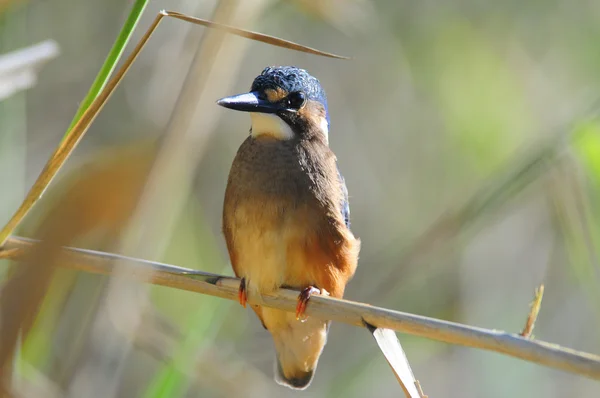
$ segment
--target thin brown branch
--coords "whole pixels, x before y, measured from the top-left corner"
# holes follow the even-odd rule
[[[531,305],[530,311],[527,318],[526,324],[520,335],[526,338],[530,338],[534,328],[535,323],[537,319],[541,306],[544,291],[544,287],[543,283],[540,287],[535,290],[535,294],[534,299]]]
[[[448,343],[492,351],[553,368],[600,380],[600,356],[577,351],[546,342],[530,340],[517,335],[392,310],[361,303],[321,296],[314,296],[307,309],[307,315],[363,327],[365,322],[378,328],[385,328]],[[64,257],[61,266],[93,273],[108,274],[112,272],[112,265],[115,260],[124,261],[131,264],[129,276],[146,275],[149,267],[154,271],[149,282],[154,284],[211,295],[237,301],[239,279],[180,267],[107,253],[71,248],[64,248]],[[250,295],[249,303],[295,312],[298,292],[282,288],[279,291],[261,296]],[[36,241],[18,237],[12,237],[7,241],[6,249],[20,248],[28,250]]]

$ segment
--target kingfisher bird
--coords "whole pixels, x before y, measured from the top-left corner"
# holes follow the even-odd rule
[[[280,310],[252,305],[254,311],[273,338],[276,351],[275,381],[293,389],[305,389],[311,382],[326,340],[330,322],[305,316],[304,312],[312,294],[320,294],[342,299],[346,285],[353,276],[357,266],[360,242],[350,230],[350,214],[347,189],[328,141],[330,123],[325,93],[319,81],[305,70],[290,66],[266,67],[252,83],[250,92],[220,99],[217,103],[226,108],[251,113],[251,132],[238,150],[232,164],[225,193],[223,215],[223,230],[231,263],[236,276],[241,278],[238,300],[245,308],[248,295],[271,293],[282,287],[300,290],[295,314]]]

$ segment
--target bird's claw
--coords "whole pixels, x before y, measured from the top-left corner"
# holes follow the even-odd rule
[[[246,282],[245,278],[242,278],[240,284],[238,292],[238,300],[241,305],[246,309],[247,297]]]
[[[304,313],[306,309],[308,302],[310,298],[313,294],[321,294],[321,290],[312,286],[308,286],[301,291],[298,297],[298,302],[296,308],[296,320],[305,320]]]

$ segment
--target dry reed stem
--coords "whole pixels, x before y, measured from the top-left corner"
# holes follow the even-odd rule
[[[362,303],[321,296],[314,296],[307,309],[307,315],[363,327],[365,322],[379,328],[385,328],[452,344],[493,351],[549,367],[585,376],[589,378],[600,380],[600,356],[577,351],[546,342],[529,340],[518,335],[461,324],[377,307]],[[205,294],[237,301],[239,282],[237,278],[213,274],[155,262],[121,256],[115,254],[72,248],[63,248],[64,257],[59,266],[100,274],[108,274],[112,272],[112,262],[118,259],[132,264],[128,278],[147,274],[147,269],[152,268],[154,272],[149,283]],[[298,292],[286,289],[281,289],[276,292],[262,296],[250,295],[249,303],[295,312]],[[29,249],[36,241],[19,237],[10,237],[6,244],[6,249]]]

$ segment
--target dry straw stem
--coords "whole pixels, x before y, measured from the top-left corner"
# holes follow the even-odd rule
[[[568,349],[547,342],[530,340],[515,334],[475,327],[377,307],[362,303],[319,296],[314,296],[307,309],[307,315],[363,327],[365,322],[378,328],[384,328],[458,345],[493,351],[550,367],[600,380],[600,356]],[[236,278],[197,271],[180,267],[107,253],[73,248],[64,248],[64,257],[59,264],[60,266],[98,274],[111,274],[114,260],[125,261],[131,265],[129,277],[146,276],[149,268],[154,271],[149,282],[154,284],[201,293],[236,301],[240,281]],[[262,296],[252,295],[248,298],[250,303],[295,312],[298,292],[282,288],[278,292]],[[18,237],[11,237],[6,244],[6,249],[21,249],[25,252],[34,245],[36,241]]]

